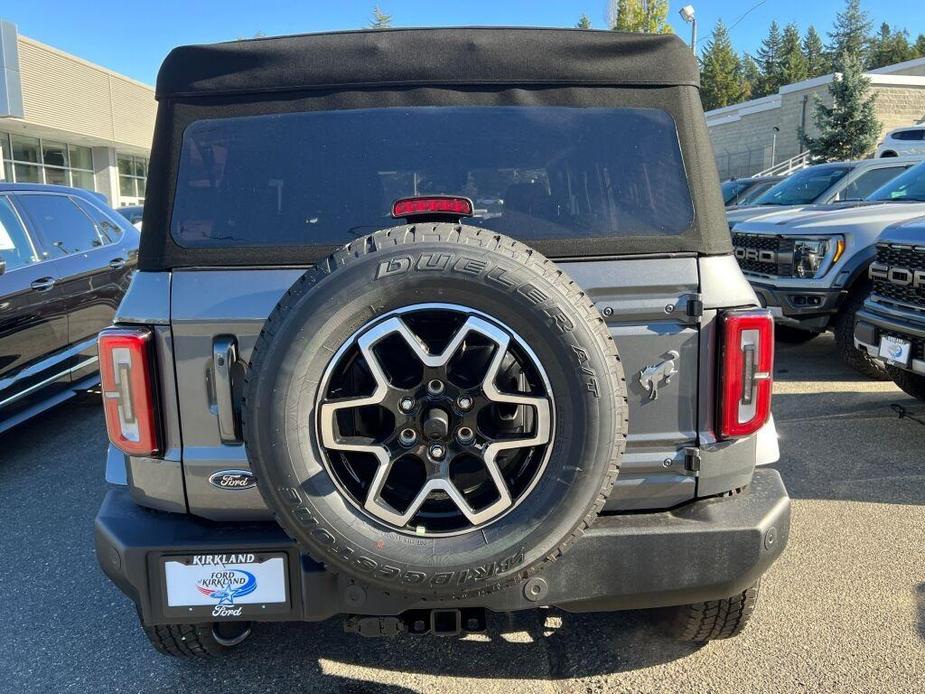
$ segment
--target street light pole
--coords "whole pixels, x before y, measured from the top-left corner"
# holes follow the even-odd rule
[[[692,52],[696,55],[697,33],[697,23],[695,13],[695,8],[691,5],[685,5],[678,11],[683,20],[691,24],[691,41],[690,43]]]
[[[777,125],[772,128],[772,138],[771,161],[771,167],[775,166],[776,162],[776,143],[777,135],[780,129]]]

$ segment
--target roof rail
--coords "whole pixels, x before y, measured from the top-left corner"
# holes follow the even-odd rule
[[[785,176],[804,168],[810,165],[810,154],[807,150],[795,156],[776,164],[753,175],[752,177],[772,176],[781,175]]]

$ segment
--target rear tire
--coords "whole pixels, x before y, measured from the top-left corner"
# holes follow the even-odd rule
[[[925,401],[925,377],[905,370],[890,366],[886,366],[886,371],[895,384],[907,394],[920,400]]]
[[[756,583],[735,596],[719,600],[684,605],[674,608],[674,615],[669,627],[672,635],[679,640],[703,643],[713,640],[736,637],[745,627],[754,611],[757,602],[760,582]]]
[[[844,305],[834,320],[834,333],[837,349],[844,363],[860,373],[874,380],[882,381],[891,380],[883,363],[873,358],[864,350],[858,349],[854,344],[854,330],[856,313],[862,307],[867,294],[866,289],[856,289],[849,294]]]
[[[165,655],[176,657],[204,658],[223,655],[237,646],[249,637],[251,631],[250,622],[223,622],[218,623],[163,625],[144,627],[145,633],[156,650]]]
[[[777,324],[775,327],[775,339],[781,342],[789,344],[803,344],[817,337],[819,333],[817,333],[789,326]]]

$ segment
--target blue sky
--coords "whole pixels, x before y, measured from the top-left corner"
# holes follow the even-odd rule
[[[250,37],[258,33],[269,35],[358,28],[367,25],[375,1],[358,0],[161,0],[157,2],[128,2],[112,0],[72,1],[20,0],[0,4],[0,17],[15,23],[23,34],[152,85],[161,61],[172,46],[188,43],[204,43]],[[382,9],[393,16],[394,26],[519,25],[572,26],[586,12],[596,28],[605,28],[606,0],[464,0],[381,0]],[[696,6],[700,37],[705,40],[717,18],[722,18],[728,26],[739,20],[730,33],[738,51],[755,51],[773,18],[782,24],[795,20],[802,29],[813,23],[825,38],[836,12],[844,5],[841,0],[689,0],[671,3],[671,18],[676,31],[688,41],[691,29],[677,17],[677,10],[689,1]],[[881,21],[899,22],[914,37],[925,30],[925,3],[907,0],[896,13],[897,3],[884,0],[862,0],[862,4],[878,25]]]

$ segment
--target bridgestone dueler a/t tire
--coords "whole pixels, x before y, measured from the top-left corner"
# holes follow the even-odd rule
[[[250,632],[248,625],[228,624],[232,628],[239,627],[244,631],[234,636],[229,643],[222,643],[216,638],[213,624],[204,623],[202,624],[186,624],[160,625],[144,627],[145,633],[153,646],[162,654],[177,657],[202,658],[223,655],[248,637]]]
[[[735,596],[724,599],[680,606],[674,609],[674,618],[671,625],[672,634],[680,640],[698,642],[707,642],[711,640],[731,638],[741,633],[753,613],[757,603],[760,583],[756,583]]]
[[[315,558],[365,584],[408,595],[450,597],[489,591],[518,583],[559,557],[597,516],[612,488],[625,445],[627,410],[625,381],[617,349],[600,314],[579,287],[555,264],[526,246],[495,233],[449,223],[430,223],[386,229],[354,242],[304,274],[278,302],[255,345],[245,388],[243,419],[246,448],[262,494],[281,526]],[[333,354],[363,325],[397,308],[431,302],[461,305],[492,316],[518,334],[534,352],[548,377],[555,413],[552,448],[545,468],[530,492],[506,514],[478,530],[447,536],[415,537],[375,520],[340,492],[323,461],[314,409],[322,376]]]

